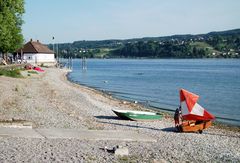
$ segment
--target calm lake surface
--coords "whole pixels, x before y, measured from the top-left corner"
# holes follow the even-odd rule
[[[199,95],[200,96],[199,103],[201,105],[214,115],[218,117],[217,120],[222,122],[240,126],[240,59],[140,59],[87,59],[87,70],[82,70],[81,59],[75,59],[73,62],[73,70],[68,77],[71,81],[97,89],[111,93],[115,97],[131,101],[137,101],[147,106],[165,109],[168,111],[174,111],[179,104],[179,89],[183,88]]]

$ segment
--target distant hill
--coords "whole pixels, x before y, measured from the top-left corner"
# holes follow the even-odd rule
[[[128,39],[122,40],[118,39],[112,40],[88,41],[84,40],[80,41],[76,41],[72,43],[68,43],[58,44],[60,56],[65,57],[80,57],[84,56],[89,57],[98,57],[100,58],[105,57],[109,58],[114,57],[128,57],[133,58],[137,57],[152,58],[217,58],[239,58],[240,48],[240,29],[235,29],[231,30],[214,32],[210,32],[206,34],[200,34],[194,35],[188,34],[157,37],[149,37]],[[49,48],[53,47],[50,43]]]

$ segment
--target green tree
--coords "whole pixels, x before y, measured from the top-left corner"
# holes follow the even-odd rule
[[[6,56],[8,52],[14,52],[16,49],[21,47],[23,42],[23,38],[22,31],[21,27],[23,23],[22,16],[24,12],[24,0],[0,0],[0,51],[3,55],[4,60],[8,57]]]

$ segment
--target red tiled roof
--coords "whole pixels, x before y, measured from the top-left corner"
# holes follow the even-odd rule
[[[32,41],[32,40],[28,42],[23,46],[24,47],[19,49],[18,48],[17,53],[21,53],[21,49],[23,53],[46,53],[51,54],[55,53],[46,46],[42,44],[38,41]]]

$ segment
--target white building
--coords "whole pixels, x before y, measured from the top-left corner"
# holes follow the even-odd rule
[[[54,57],[54,52],[51,50],[46,46],[42,44],[37,40],[38,41],[33,41],[32,39],[24,45],[23,48],[17,50],[17,55],[26,62],[31,64],[40,65],[46,65],[51,66],[56,64],[55,55]]]

